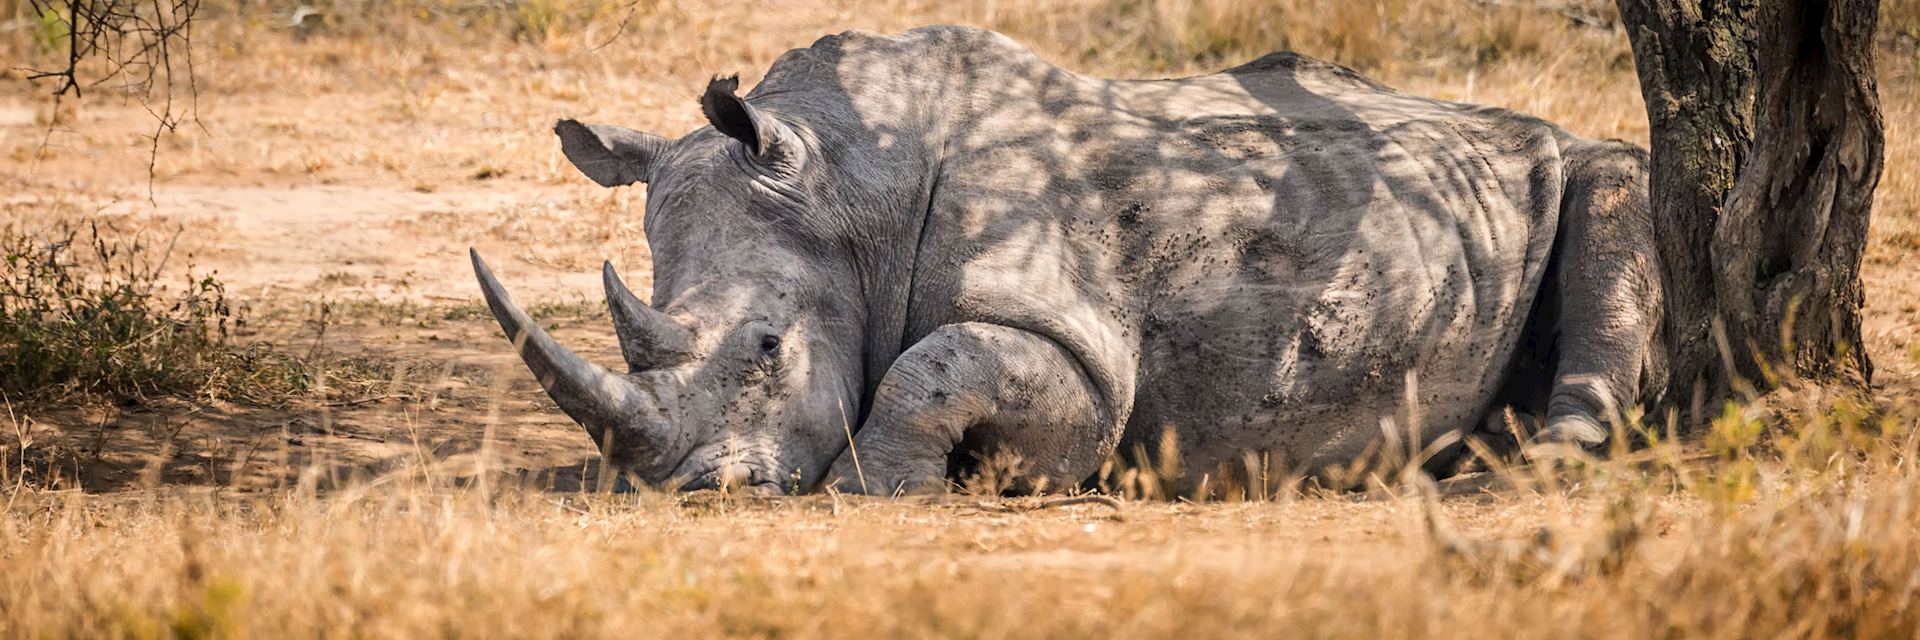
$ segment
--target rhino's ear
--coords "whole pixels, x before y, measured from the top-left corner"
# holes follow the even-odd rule
[[[577,169],[601,186],[612,187],[647,182],[657,160],[671,143],[661,136],[608,125],[586,125],[571,119],[562,119],[555,124],[554,132],[560,139],[563,152]]]
[[[714,129],[743,143],[757,160],[770,165],[789,163],[798,159],[799,142],[797,137],[789,127],[754,107],[736,93],[738,88],[738,76],[713,77],[701,99],[703,112]]]

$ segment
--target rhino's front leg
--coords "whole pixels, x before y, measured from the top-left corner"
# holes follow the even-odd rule
[[[1005,451],[1018,455],[1025,462],[1026,484],[1057,487],[1076,483],[1093,473],[1118,442],[1117,426],[1100,404],[1100,395],[1072,354],[1051,339],[1028,331],[984,323],[963,323],[940,328],[900,355],[881,381],[870,416],[828,475],[828,484],[843,492],[885,495],[944,491],[949,458],[963,441],[973,450],[986,453]]]

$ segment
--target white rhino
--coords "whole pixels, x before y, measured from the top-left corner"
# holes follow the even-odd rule
[[[895,35],[844,33],[782,55],[745,99],[732,78],[713,80],[700,102],[711,125],[679,139],[563,119],[555,128],[568,159],[601,186],[647,183],[646,235],[655,257],[652,305],[639,301],[607,266],[604,280],[627,371],[609,372],[563,349],[513,304],[476,253],[473,260],[489,305],[551,397],[596,439],[609,466],[644,482],[687,488],[731,486],[778,493],[826,487],[876,494],[931,489],[985,455],[1004,449],[1027,462],[1028,488],[1082,484],[1116,451],[1153,451],[1171,429],[1187,469],[1236,468],[1250,451],[1300,474],[1344,464],[1383,446],[1383,419],[1417,404],[1420,442],[1476,432],[1507,407],[1546,417],[1540,439],[1591,445],[1605,439],[1604,419],[1662,384],[1653,364],[1661,294],[1652,256],[1645,152],[1626,143],[1590,141],[1522,113],[1404,95],[1333,64],[1282,52],[1212,75],[1172,80],[1110,81],[1061,70],[1003,35],[970,28],[930,27]]]

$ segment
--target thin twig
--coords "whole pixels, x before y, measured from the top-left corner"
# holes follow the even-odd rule
[[[1063,496],[1032,503],[1014,503],[1004,502],[975,504],[977,508],[987,511],[1003,513],[1021,513],[1047,509],[1090,504],[1108,507],[1113,511],[1116,518],[1122,517],[1124,513],[1123,503],[1113,497],[1097,494],[1085,494],[1074,496]]]
[[[407,394],[381,394],[379,395],[371,396],[347,400],[333,401],[322,403],[324,406],[332,408],[349,407],[372,403],[390,399],[413,399],[414,396]]]
[[[843,429],[847,439],[850,455],[856,470],[856,474],[863,494],[869,493],[868,488],[850,429],[850,424],[846,417],[843,401],[839,406],[842,415]]]
[[[579,515],[586,516],[592,516],[592,512],[567,504],[564,500],[548,499],[549,502],[561,508]]]
[[[640,0],[634,0],[628,3],[624,15],[615,31],[603,42],[589,49],[590,52],[597,52],[615,41],[625,30],[634,16],[640,3]]]

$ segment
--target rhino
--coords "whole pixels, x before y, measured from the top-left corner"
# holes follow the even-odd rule
[[[1025,491],[1083,487],[1114,455],[1178,456],[1184,469],[1239,469],[1254,454],[1268,467],[1311,478],[1394,447],[1459,451],[1461,440],[1509,431],[1501,415],[1540,416],[1530,442],[1592,447],[1608,439],[1610,420],[1661,387],[1658,281],[1647,196],[1647,153],[1627,142],[1587,140],[1544,120],[1511,111],[1406,95],[1335,64],[1281,52],[1215,74],[1168,80],[1103,80],[1061,69],[1001,33],[942,25],[892,35],[846,32],[782,54],[744,98],[736,77],[714,78],[698,100],[709,124],[676,140],[620,127],[561,119],[554,129],[565,157],[602,187],[645,184],[645,236],[654,256],[651,302],[640,300],[607,264],[603,282],[625,369],[608,370],[562,347],[511,300],[477,252],[472,261],[489,307],[547,393],[600,446],[604,467],[651,486],[778,493],[828,489],[882,495],[943,490],[956,475],[999,455],[1016,455]]]

